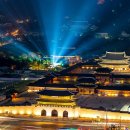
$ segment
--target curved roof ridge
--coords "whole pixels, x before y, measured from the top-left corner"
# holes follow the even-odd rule
[[[109,52],[107,51],[105,55],[101,57],[104,59],[117,60],[122,60],[127,59],[126,53],[124,52]]]
[[[62,90],[50,89],[42,89],[44,90],[40,90],[42,91],[46,90],[55,91],[69,91],[67,90]]]
[[[89,78],[96,79],[93,77],[81,77],[77,79]]]
[[[47,89],[43,89],[43,90],[38,92],[38,94],[44,95],[57,96],[55,95],[61,96],[65,96],[63,95],[69,96],[70,95],[74,95],[74,93],[73,93],[68,90],[57,90]]]
[[[65,90],[68,91],[72,94],[74,95],[75,94],[71,91],[69,90]]]
[[[121,52],[112,52],[106,51],[106,53],[113,54],[126,54],[126,52],[125,51]]]

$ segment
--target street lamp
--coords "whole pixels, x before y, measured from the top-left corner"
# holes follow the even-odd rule
[[[107,108],[105,109],[106,111],[106,122],[105,129],[107,130],[107,123],[108,125],[107,117],[108,119],[107,114]]]
[[[121,130],[121,115],[120,117],[120,130]]]
[[[101,117],[97,116],[97,125],[98,127],[98,122],[100,122],[100,118]]]

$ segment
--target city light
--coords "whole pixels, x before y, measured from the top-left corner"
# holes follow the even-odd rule
[[[60,56],[63,55],[69,55],[86,54],[82,56],[87,58],[88,53],[97,55],[102,53],[107,44],[109,44],[111,50],[113,46],[121,50],[120,46],[116,46],[116,42],[113,44],[109,43],[111,39],[112,41],[116,38],[120,41],[120,40],[129,38],[129,34],[127,30],[121,30],[127,26],[126,22],[129,22],[128,15],[125,11],[120,12],[121,15],[118,15],[118,10],[115,9],[115,7],[109,8],[105,11],[102,10],[106,9],[106,6],[114,5],[112,1],[99,0],[93,1],[84,0],[80,1],[66,0],[58,0],[54,1],[50,0],[49,1],[45,0],[40,0],[33,2],[34,1],[27,2],[27,5],[30,4],[30,12],[26,6],[23,12],[28,12],[28,15],[31,15],[31,11],[33,11],[35,15],[35,19],[28,16],[23,17],[18,17],[14,12],[14,10],[9,7],[8,2],[10,1],[5,2],[1,1],[2,6],[7,8],[3,8],[4,13],[7,13],[8,19],[12,19],[15,24],[14,28],[6,32],[2,31],[2,36],[11,36],[14,40],[18,40],[22,42],[22,44],[29,44],[23,47],[29,51],[29,52],[33,52],[33,49],[39,52],[42,57],[43,57],[45,53],[49,56],[54,55]],[[32,27],[32,32],[28,26],[32,23],[35,25],[37,22],[36,28]],[[125,2],[119,2],[119,7],[121,11]],[[19,8],[16,14],[20,15],[22,13]],[[18,52],[20,56],[21,54],[26,52],[22,50]],[[24,5],[23,0],[20,5],[18,2],[18,7]],[[4,42],[4,46],[8,44],[8,42]],[[12,3],[12,8],[18,8],[13,5]],[[57,62],[52,59],[52,63]],[[116,34],[121,31],[120,35]],[[99,45],[101,49],[97,49]],[[10,43],[15,44],[15,41]],[[14,55],[17,52],[13,51]],[[106,11],[107,16],[104,15]],[[118,22],[123,20],[124,18],[123,22]],[[3,47],[4,50],[7,47]],[[41,42],[37,41],[36,40],[40,40]],[[102,20],[103,22],[105,24],[102,24]],[[5,16],[1,16],[2,18]],[[118,29],[118,31],[114,31]],[[111,20],[110,15],[112,18]],[[36,37],[41,37],[39,38]]]
[[[46,128],[50,130],[53,128],[59,130],[65,129],[70,130],[79,130],[83,129],[87,130],[96,129],[112,129],[129,130],[130,118],[130,45],[130,0],[0,0],[0,87],[0,118],[0,129],[42,129]]]

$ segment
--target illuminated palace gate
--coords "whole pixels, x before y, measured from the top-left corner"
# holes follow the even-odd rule
[[[57,90],[45,89],[39,92],[38,93],[40,98],[37,101],[37,106],[38,106],[40,113],[41,116],[54,117],[71,117],[75,115],[74,113],[75,109],[79,108],[76,106],[75,99],[75,95],[71,92],[67,90]],[[43,109],[39,108],[39,107],[43,107]]]

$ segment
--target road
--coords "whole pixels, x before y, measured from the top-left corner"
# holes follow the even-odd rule
[[[43,121],[45,120],[42,121],[38,120],[40,121],[33,119],[34,120],[29,119],[19,118],[0,117],[0,130],[64,130],[62,129],[67,130],[104,130],[105,123],[92,123],[77,121],[69,121],[71,120],[65,121],[54,121],[56,120],[51,121],[47,120],[49,121]],[[115,124],[119,126],[119,123],[115,123]],[[111,123],[107,125],[113,124]],[[122,126],[124,125],[126,124],[122,124]]]

